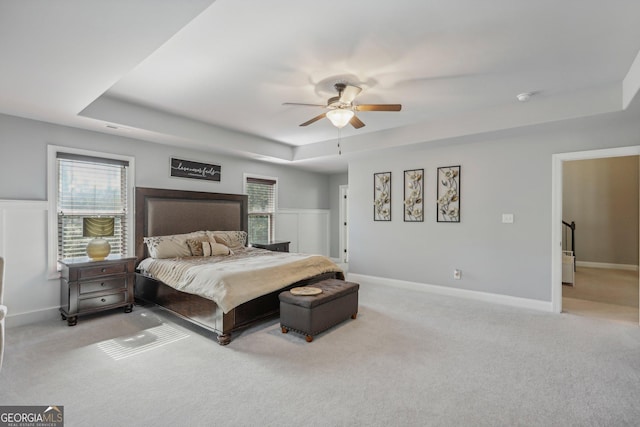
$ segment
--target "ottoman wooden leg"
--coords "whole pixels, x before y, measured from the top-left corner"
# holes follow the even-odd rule
[[[357,317],[357,313],[354,313],[351,317],[352,319],[356,319]]]
[[[288,333],[288,329],[284,326],[281,326],[281,330],[283,334],[284,334]]]
[[[228,345],[231,341],[231,335],[230,333],[228,334],[221,334],[217,336],[217,340],[219,344],[223,346]]]
[[[310,335],[306,335],[306,337],[305,337],[307,342],[311,342],[313,341],[313,337]]]

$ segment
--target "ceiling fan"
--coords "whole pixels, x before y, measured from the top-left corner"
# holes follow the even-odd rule
[[[399,104],[354,104],[353,102],[356,96],[363,90],[359,87],[342,83],[337,83],[333,86],[339,94],[328,99],[326,105],[318,104],[296,103],[285,103],[282,105],[314,106],[330,110],[313,118],[299,125],[302,126],[307,126],[325,117],[329,119],[335,127],[341,128],[350,123],[356,129],[366,126],[354,113],[358,111],[400,111],[402,106]]]

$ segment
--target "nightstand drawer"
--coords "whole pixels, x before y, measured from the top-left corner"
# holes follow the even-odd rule
[[[105,280],[99,281],[79,282],[79,292],[81,295],[84,294],[100,291],[116,289],[126,289],[127,285],[127,281],[125,276],[113,278],[105,278]]]
[[[100,266],[79,268],[78,271],[78,280],[96,277],[121,273],[125,273],[127,270],[127,263],[113,263],[109,264]]]
[[[82,299],[78,300],[78,307],[81,312],[96,309],[100,309],[111,305],[118,304],[122,305],[126,302],[127,292],[120,292],[115,294],[92,298]]]

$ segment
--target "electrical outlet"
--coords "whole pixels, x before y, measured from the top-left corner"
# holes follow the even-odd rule
[[[502,216],[502,223],[513,223],[514,221],[514,215],[512,214],[503,213]]]
[[[456,280],[460,280],[461,279],[462,271],[458,269],[455,269],[453,274],[453,278]]]

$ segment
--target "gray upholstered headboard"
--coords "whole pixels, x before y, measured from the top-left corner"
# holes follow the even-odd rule
[[[135,193],[136,220],[135,229],[135,251],[139,262],[148,256],[144,241],[144,237],[187,233],[192,231],[205,230],[239,230],[248,231],[248,199],[246,195],[198,192],[137,187]]]

